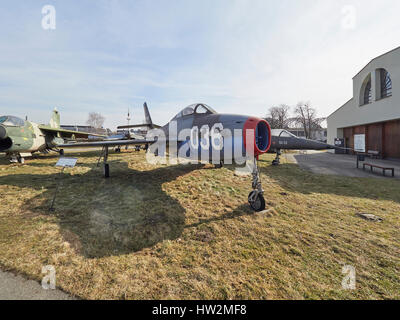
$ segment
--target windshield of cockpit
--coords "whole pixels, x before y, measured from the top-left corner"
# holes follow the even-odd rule
[[[214,114],[217,112],[210,107],[204,104],[194,104],[185,108],[174,117],[173,119],[177,119],[182,117],[194,114]]]
[[[279,135],[281,137],[285,137],[287,138],[292,137],[296,137],[296,136],[288,131],[284,130],[283,129]]]
[[[0,124],[6,126],[24,126],[25,121],[17,117],[11,116],[1,116],[0,119]]]

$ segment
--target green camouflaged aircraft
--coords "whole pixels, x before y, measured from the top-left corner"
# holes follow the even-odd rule
[[[54,109],[49,125],[42,125],[32,122],[23,120],[14,116],[0,116],[0,152],[6,153],[10,158],[10,162],[15,162],[24,163],[24,157],[32,156],[32,153],[37,152],[42,152],[46,153],[51,150],[63,154],[63,150],[57,148],[57,145],[65,143],[65,140],[74,140],[80,138],[87,138],[90,136],[103,136],[90,133],[60,129],[60,116],[58,111]]]

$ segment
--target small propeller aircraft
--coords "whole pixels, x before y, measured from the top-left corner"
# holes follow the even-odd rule
[[[170,159],[179,158],[187,159],[190,163],[209,162],[219,166],[226,164],[234,164],[239,166],[250,165],[252,172],[252,190],[248,197],[249,205],[256,211],[263,211],[265,207],[264,191],[262,187],[257,162],[259,156],[269,151],[273,142],[275,150],[285,149],[296,145],[296,149],[301,149],[301,142],[305,148],[323,147],[319,144],[315,145],[308,141],[303,139],[292,141],[292,136],[285,137],[281,134],[274,136],[267,121],[260,118],[242,115],[226,114],[220,114],[205,104],[200,103],[191,105],[185,108],[175,116],[172,120],[162,127],[153,124],[146,103],[144,103],[144,110],[146,118],[146,124],[122,126],[117,128],[125,128],[146,127],[150,129],[145,139],[132,139],[65,144],[58,146],[63,148],[70,147],[102,147],[102,154],[104,169],[104,177],[109,178],[109,166],[108,161],[109,147],[128,145],[149,145],[148,153],[157,156],[164,156],[167,152]],[[324,143],[324,149],[329,146]]]
[[[63,154],[63,150],[56,146],[65,143],[65,139],[70,139],[74,140],[78,138],[87,138],[90,136],[96,136],[105,137],[103,136],[90,133],[60,129],[60,116],[58,111],[54,109],[49,125],[42,125],[13,116],[0,116],[0,152],[5,152],[10,158],[11,162],[15,162],[24,163],[24,157],[32,156],[32,153],[37,152],[47,152],[50,150]]]

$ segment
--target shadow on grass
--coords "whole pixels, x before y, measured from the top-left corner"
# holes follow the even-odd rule
[[[268,161],[263,161],[263,165],[259,170],[264,174],[275,180],[282,188],[289,192],[301,193],[306,195],[315,193],[322,194],[331,194],[341,196],[355,197],[376,200],[388,200],[400,203],[400,194],[398,191],[400,188],[400,181],[396,179],[358,178],[332,175],[325,175],[315,174],[305,169],[300,168],[297,164],[292,163],[282,164],[278,166],[270,166]]]
[[[221,216],[215,217],[208,219],[200,219],[200,221],[189,225],[185,225],[185,228],[194,228],[204,224],[206,224],[214,222],[230,220],[235,219],[239,217],[246,216],[253,216],[255,213],[250,207],[248,204],[243,204],[245,205],[241,205],[232,211],[225,214]]]
[[[163,167],[148,171],[139,171],[129,168],[126,162],[110,161],[111,175],[109,179],[103,179],[101,167],[82,174],[71,175],[67,170],[62,176],[57,174],[20,174],[0,177],[0,185],[11,185],[23,188],[31,188],[43,192],[22,205],[21,210],[39,215],[44,214],[56,217],[65,241],[69,242],[78,253],[88,258],[92,258],[119,255],[134,252],[153,245],[167,239],[176,239],[181,235],[185,221],[185,210],[176,199],[169,196],[163,189],[163,184],[202,167],[201,165]],[[49,209],[56,185],[59,178],[60,186],[53,213]]]
[[[52,152],[48,154],[35,153],[30,157],[25,158],[25,164],[14,163],[10,163],[9,158],[4,155],[0,156],[0,165],[13,166],[21,166],[44,167],[48,167],[49,163],[45,160],[53,160],[55,164],[59,160],[60,156],[58,153]],[[88,158],[92,158],[96,160],[96,164],[102,150],[88,150],[77,151],[73,150],[66,150],[65,157],[69,157]],[[124,150],[121,152],[115,152],[110,148],[109,156],[116,156],[129,154],[136,155],[140,153],[132,149],[127,150],[129,151]]]
[[[72,149],[66,148],[64,151],[66,157],[71,157],[90,158],[95,156],[99,156],[101,152],[101,148],[85,148],[87,149],[82,148]],[[25,157],[25,161],[29,162],[33,160],[58,159],[60,156],[59,152],[51,151],[47,153],[36,152],[31,155],[33,156]],[[129,148],[128,150],[122,149],[122,152],[114,152],[114,148],[110,148],[108,153],[117,155],[121,154],[126,153],[138,154],[140,152],[133,149],[134,148]],[[10,164],[9,157],[4,153],[0,153],[0,164]]]

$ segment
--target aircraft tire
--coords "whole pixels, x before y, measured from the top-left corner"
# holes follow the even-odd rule
[[[221,169],[222,169],[224,165],[223,161],[220,161],[220,164],[215,165],[216,168]]]
[[[60,151],[59,152],[62,157],[64,154],[64,149],[60,149]]]
[[[253,201],[252,201],[249,199],[253,199],[253,196],[256,191],[251,191],[248,198],[249,200],[249,203],[252,209],[257,212],[261,212],[261,211],[265,210],[265,200],[262,194],[258,194],[257,198]]]
[[[17,161],[18,159],[18,163],[23,164],[24,164],[24,158],[20,156],[18,156]]]

